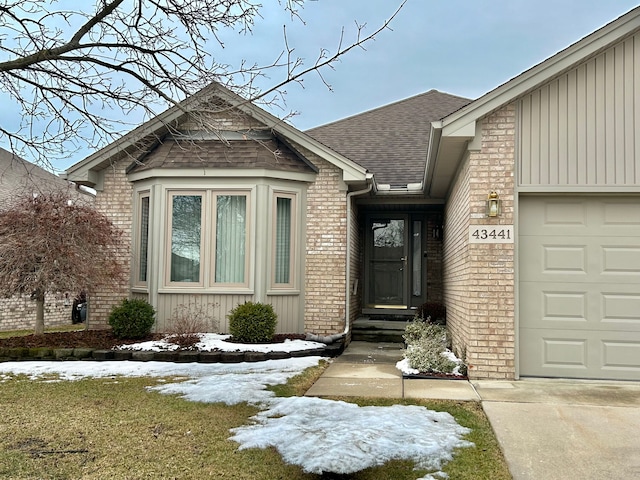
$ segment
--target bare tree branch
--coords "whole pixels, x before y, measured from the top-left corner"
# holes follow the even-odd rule
[[[357,37],[354,43],[344,46],[344,28],[336,49],[331,52],[322,48],[315,62],[307,66],[303,59],[294,55],[295,49],[284,34],[284,49],[271,64],[261,65],[240,61],[238,68],[217,62],[215,52],[225,48],[220,32],[231,29],[249,35],[260,16],[260,5],[253,0],[100,0],[92,8],[65,9],[68,0],[0,0],[0,91],[15,101],[23,115],[19,128],[0,125],[0,141],[7,141],[14,152],[20,154],[26,150],[41,164],[48,158],[69,155],[82,146],[97,147],[114,140],[127,124],[117,119],[117,112],[139,112],[144,119],[152,118],[167,107],[180,106],[181,101],[212,82],[217,82],[231,89],[250,102],[260,101],[271,102],[283,95],[283,87],[292,81],[301,84],[302,77],[316,70],[325,85],[330,88],[321,71],[355,48],[361,47],[389,27],[404,3],[371,34],[364,36],[364,25],[356,24]],[[289,13],[292,19],[302,21],[303,0],[278,0],[279,6]],[[271,86],[260,91],[256,86],[256,80],[265,76],[267,71],[284,72]]]

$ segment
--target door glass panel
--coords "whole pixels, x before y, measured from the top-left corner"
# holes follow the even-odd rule
[[[406,272],[405,223],[404,219],[376,219],[371,222],[372,236],[371,261],[369,301],[376,306],[388,306],[403,307],[407,305],[404,297]]]
[[[412,292],[413,296],[420,296],[422,293],[422,221],[414,221],[413,224],[412,249]]]

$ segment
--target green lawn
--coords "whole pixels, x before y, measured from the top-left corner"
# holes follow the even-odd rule
[[[63,325],[55,327],[49,327],[45,328],[45,333],[56,332],[80,331],[85,329],[85,324],[72,324],[70,325]],[[4,338],[8,338],[18,336],[22,336],[29,335],[34,333],[33,329],[29,330],[20,330],[0,331],[0,339]]]
[[[229,429],[246,424],[257,408],[244,404],[233,406],[193,402],[147,390],[147,386],[156,385],[163,380],[150,378],[87,379],[73,382],[33,381],[23,377],[13,377],[0,382],[0,478],[13,479],[203,479],[207,478],[267,480],[282,479],[320,479],[318,475],[304,474],[299,467],[285,464],[274,449],[254,449],[238,451],[236,443],[229,440]],[[459,423],[473,430],[467,437],[477,446],[459,450],[454,459],[444,469],[451,479],[507,479],[511,478],[490,426],[479,404],[472,402],[418,401],[341,398],[362,405],[416,404],[451,413]],[[416,479],[426,473],[413,470],[412,463],[398,461],[346,476],[327,476],[323,478],[364,480],[397,479]],[[323,371],[321,366],[308,370],[285,385],[273,388],[278,395],[301,395]]]

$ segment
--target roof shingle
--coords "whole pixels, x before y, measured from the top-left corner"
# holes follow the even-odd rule
[[[312,168],[299,158],[288,148],[276,140],[235,140],[225,143],[219,140],[171,140],[163,142],[131,168],[129,172],[138,172],[158,168],[260,168],[276,170],[309,173],[313,172]]]
[[[305,131],[310,136],[362,166],[375,175],[378,184],[388,184],[394,186],[405,186],[410,183],[417,183],[423,180],[431,123],[441,119],[468,104],[472,100],[432,90],[373,110]]]

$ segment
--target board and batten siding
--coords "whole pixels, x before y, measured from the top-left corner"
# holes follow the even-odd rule
[[[207,326],[207,331],[214,333],[229,333],[229,326],[227,316],[233,308],[248,301],[256,301],[253,295],[207,294],[171,294],[158,294],[157,320],[155,327],[155,332],[165,332],[171,330],[172,317],[177,311],[184,312],[184,305],[194,313],[200,311],[205,313],[217,322],[217,326],[212,324]],[[299,313],[301,300],[299,295],[276,295],[267,297],[266,302],[271,304],[278,315],[278,322],[276,328],[276,333],[301,333],[303,328],[301,324],[302,319]]]
[[[518,104],[520,133],[519,144],[520,171],[519,182],[521,187],[551,186],[564,187],[594,186],[599,187],[632,187],[640,184],[640,32],[628,38],[522,98]]]

